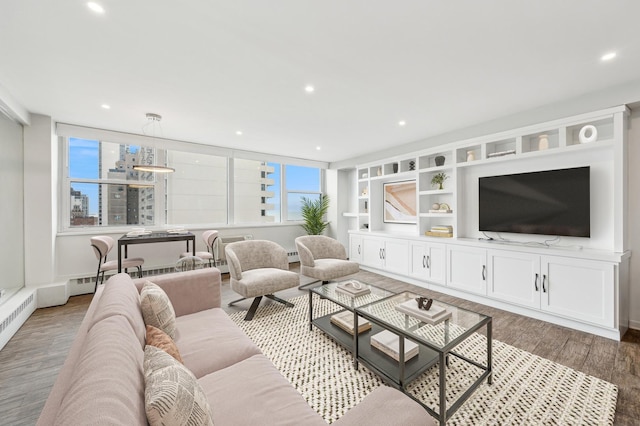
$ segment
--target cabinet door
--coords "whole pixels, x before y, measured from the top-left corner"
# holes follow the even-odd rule
[[[409,274],[413,277],[424,280],[428,279],[429,275],[429,270],[427,269],[428,261],[427,257],[428,255],[428,247],[422,243],[412,242],[410,245],[410,254],[411,258]]]
[[[362,264],[368,266],[379,268],[382,268],[383,264],[383,243],[382,239],[378,238],[370,237],[362,237]]]
[[[403,275],[408,275],[409,265],[409,257],[408,242],[405,240],[401,240],[389,239],[384,242],[383,254],[384,268],[386,271]]]
[[[543,273],[541,308],[546,311],[571,318],[610,327],[615,327],[614,315],[615,297],[614,279],[615,272],[614,265],[606,262],[592,261],[559,257],[542,256],[542,275]]]
[[[350,235],[350,252],[349,256],[350,260],[360,263],[362,262],[362,237],[357,235]]]
[[[500,300],[539,309],[540,305],[541,283],[542,277],[540,271],[540,255],[499,250],[488,250],[488,295]]]
[[[471,247],[457,246],[448,246],[447,256],[448,260],[447,281],[448,286],[457,289],[482,295],[486,295],[486,281],[487,277],[486,250]]]
[[[437,284],[444,285],[446,281],[446,246],[442,244],[430,244],[429,247],[427,261],[427,265],[429,273],[428,277],[429,281]]]

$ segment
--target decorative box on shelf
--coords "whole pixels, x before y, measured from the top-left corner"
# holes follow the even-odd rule
[[[441,306],[432,305],[429,310],[420,309],[416,301],[412,299],[396,305],[395,309],[399,312],[403,313],[429,325],[435,325],[451,317],[452,313]]]
[[[330,319],[331,323],[337,326],[350,334],[354,335],[354,323],[353,319],[354,315],[351,311],[343,311],[337,314],[332,315]],[[358,317],[358,333],[363,333],[371,329],[371,323],[367,320],[361,317]]]
[[[381,351],[397,361],[399,361],[399,336],[387,330],[381,332],[371,336],[371,346]],[[404,342],[404,358],[405,362],[419,354],[419,348],[417,344],[411,340],[405,339]]]

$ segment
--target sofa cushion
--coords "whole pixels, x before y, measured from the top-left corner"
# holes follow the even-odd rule
[[[179,350],[185,366],[191,370],[197,378],[226,367],[262,352],[229,317],[221,308],[215,308],[188,315],[181,316],[176,319],[176,336],[174,340]]]
[[[159,328],[169,335],[173,339],[175,339],[175,323],[176,315],[170,300],[165,292],[157,285],[148,280],[143,286],[140,295],[140,304],[144,323]]]
[[[74,367],[74,371],[68,388],[62,401],[54,425],[104,424],[119,424],[124,425],[143,424],[147,422],[144,405],[143,351],[133,330],[125,316],[116,315],[105,319],[95,324],[88,332],[83,350]]]
[[[140,297],[137,289],[128,274],[122,273],[112,277],[104,284],[101,295],[98,301],[97,308],[94,315],[91,319],[90,327],[104,319],[116,315],[121,315],[127,318],[140,342],[140,349],[144,349],[145,339],[145,325],[140,310]]]
[[[166,352],[182,364],[183,362],[178,349],[173,340],[163,331],[157,328],[147,324],[146,329],[146,345],[150,345],[158,348]]]
[[[162,350],[153,346],[146,346],[144,354],[145,398],[145,405],[148,421],[151,426],[160,425],[188,425],[192,426],[207,425],[213,426],[210,405],[204,392],[192,373],[174,358]]]
[[[224,425],[245,426],[268,425],[272,426],[287,425],[297,426],[302,425],[313,425],[326,426],[325,422],[308,404],[296,389],[286,380],[266,357],[260,354],[239,362],[229,367],[205,376],[198,380],[210,401],[216,401],[212,411],[214,424]]]

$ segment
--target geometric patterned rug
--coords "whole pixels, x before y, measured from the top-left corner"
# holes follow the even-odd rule
[[[448,421],[446,425],[613,425],[618,390],[615,385],[503,343],[494,339],[492,352],[493,384],[489,385],[484,381]],[[245,332],[303,396],[312,408],[329,423],[334,421],[384,382],[362,364],[354,371],[351,354],[315,327],[310,332],[308,326],[308,296],[300,296],[290,300],[296,307],[290,308],[274,303],[259,307],[253,321],[243,321],[245,312],[237,312],[229,315]],[[447,407],[481,374],[473,366],[451,356],[447,371]],[[438,368],[437,364],[409,384],[407,391],[438,413]],[[486,362],[486,341],[484,336],[476,334],[457,347],[456,351],[481,363]],[[320,316],[338,310],[336,305],[326,300],[314,300],[314,316]]]

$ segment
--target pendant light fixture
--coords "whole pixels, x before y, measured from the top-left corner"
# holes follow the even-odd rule
[[[151,135],[154,139],[156,136],[156,127],[160,128],[161,131],[160,123],[162,116],[158,114],[152,113],[147,113],[146,117],[148,121],[143,127],[143,133],[147,136],[147,129],[151,127]],[[170,167],[159,165],[149,165],[140,164],[132,166],[134,170],[139,171],[157,173],[171,173],[175,172],[175,169]]]

